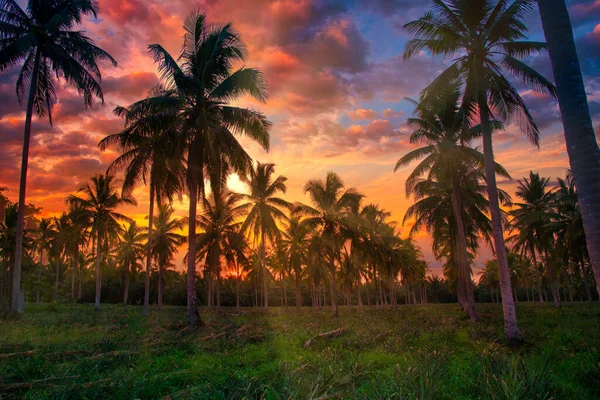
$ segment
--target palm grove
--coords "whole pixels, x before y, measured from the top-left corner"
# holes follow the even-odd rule
[[[407,121],[413,132],[409,140],[420,146],[400,158],[395,168],[414,167],[404,187],[414,201],[403,220],[413,223],[411,234],[424,229],[433,237],[433,253],[443,262],[444,278],[427,275],[427,266],[411,238],[401,238],[389,214],[331,172],[323,179],[310,179],[305,186],[310,205],[285,201],[286,177],[277,175],[275,166],[253,161],[239,139],[244,136],[269,151],[271,124],[259,111],[231,105],[243,95],[264,102],[268,100],[267,87],[260,70],[238,66],[246,57],[245,45],[231,24],[211,25],[200,11],[189,15],[183,25],[185,32],[181,54],[176,58],[157,43],[147,46],[162,80],[145,98],[114,110],[124,121],[124,129],[103,139],[98,146],[120,152],[108,169],[66,199],[68,209],[60,217],[36,219],[39,209],[26,202],[25,191],[33,112],[52,121],[56,79],[63,79],[79,91],[86,107],[103,98],[98,60],[118,63],[76,27],[85,17],[97,15],[97,2],[90,0],[29,1],[24,11],[14,0],[1,0],[0,5],[0,71],[21,68],[16,84],[17,98],[27,107],[18,204],[0,196],[5,208],[0,235],[2,258],[2,302],[16,312],[23,312],[25,299],[37,301],[66,298],[94,301],[97,310],[102,300],[143,304],[143,315],[148,315],[150,303],[187,304],[189,326],[201,323],[197,306],[252,305],[268,309],[270,302],[288,305],[288,291],[293,291],[297,308],[307,301],[315,307],[331,305],[337,317],[338,303],[376,306],[433,301],[457,301],[474,323],[478,318],[475,301],[502,301],[506,339],[521,340],[515,305],[520,299],[560,304],[560,300],[594,299],[600,278],[598,201],[597,171],[600,161],[577,60],[569,18],[563,0],[539,1],[547,43],[527,41],[523,17],[534,8],[536,1],[434,0],[427,14],[404,26],[412,36],[403,53],[407,60],[422,50],[450,60],[449,66],[412,102],[415,114]],[[515,119],[533,146],[539,146],[540,132],[513,82],[519,81],[529,88],[558,97],[572,171],[556,185],[534,172],[519,181],[515,200],[496,186],[496,174],[508,178],[510,173],[493,160],[493,134]],[[119,211],[126,205],[136,205],[132,190],[145,185],[150,199],[147,219],[143,226]],[[520,60],[548,49],[557,86]],[[477,284],[473,283],[471,267],[483,241],[496,251]],[[226,186],[229,175],[236,174],[248,185],[247,193],[234,193]],[[175,218],[172,203],[185,196],[190,200],[187,218]],[[175,255],[185,244],[185,274],[174,270]]]

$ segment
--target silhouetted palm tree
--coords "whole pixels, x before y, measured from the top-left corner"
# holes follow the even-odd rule
[[[516,77],[535,90],[542,91],[555,95],[555,88],[546,78],[518,59],[546,50],[545,42],[519,41],[525,38],[526,27],[521,20],[534,6],[536,1],[530,0],[499,1],[487,0],[433,0],[432,9],[422,17],[405,25],[406,30],[416,36],[407,43],[404,57],[408,59],[422,50],[426,49],[437,55],[448,57],[456,56],[449,67],[438,76],[424,93],[438,93],[448,84],[460,78],[465,82],[463,106],[471,118],[478,112],[482,132],[484,157],[496,255],[499,263],[499,278],[503,300],[505,336],[508,341],[520,341],[521,337],[513,301],[503,233],[502,219],[498,198],[492,142],[491,114],[504,121],[517,115],[522,129],[533,144],[538,145],[539,131],[519,93],[503,74],[503,70]]]
[[[569,16],[565,0],[545,0],[538,3],[544,32],[546,38],[555,81],[569,160],[580,202],[587,245],[596,282],[596,289],[600,295],[600,203],[598,199],[600,195],[600,151],[590,112]]]
[[[250,194],[243,194],[242,199],[247,200],[248,214],[241,228],[242,233],[251,233],[254,244],[258,243],[262,264],[261,271],[263,283],[263,307],[268,310],[268,275],[266,267],[266,249],[267,241],[273,244],[282,236],[277,222],[286,220],[287,216],[282,210],[291,206],[288,202],[275,196],[279,193],[285,194],[287,188],[285,183],[287,178],[281,175],[273,180],[273,176],[275,172],[275,165],[257,163],[256,168],[251,168],[247,177],[242,177],[250,188]]]
[[[85,197],[79,197],[73,194],[67,198],[68,203],[76,207],[80,207],[86,211],[87,218],[91,221],[91,230],[90,234],[94,236],[96,248],[96,280],[95,309],[98,310],[100,306],[101,282],[101,262],[104,250],[108,250],[108,244],[109,236],[115,236],[121,228],[118,221],[122,221],[131,222],[132,220],[124,215],[114,211],[119,207],[125,205],[135,205],[136,201],[131,196],[127,195],[122,196],[117,193],[113,176],[98,174],[91,178],[91,183],[79,189],[78,193],[82,193]]]
[[[121,230],[119,241],[116,246],[117,258],[122,267],[123,283],[123,305],[126,306],[128,302],[128,298],[131,273],[137,271],[141,266],[140,262],[144,254],[144,239],[143,228],[138,226],[136,222],[132,221],[128,226],[123,226]]]
[[[282,233],[282,237],[280,241],[281,245],[286,253],[288,268],[294,274],[296,306],[299,310],[301,306],[301,291],[300,286],[304,272],[303,267],[308,264],[308,248],[310,240],[311,229],[304,223],[296,208],[293,208],[289,219],[286,224],[285,228]]]
[[[271,123],[258,111],[227,105],[246,93],[262,102],[267,98],[266,85],[259,70],[244,67],[232,72],[233,63],[245,60],[245,48],[239,36],[230,24],[210,25],[206,23],[206,16],[201,13],[192,13],[186,19],[184,25],[185,34],[183,47],[178,63],[162,46],[155,44],[149,46],[150,52],[158,66],[165,85],[165,93],[143,100],[146,105],[160,104],[160,108],[175,116],[175,128],[180,133],[180,143],[187,155],[186,170],[187,193],[190,201],[188,221],[188,254],[196,254],[196,214],[197,200],[204,195],[205,182],[209,181],[213,190],[218,190],[225,179],[223,163],[242,177],[251,166],[251,159],[237,139],[236,134],[244,134],[256,141],[265,149],[269,149],[269,134]],[[188,257],[187,273],[188,323],[190,327],[196,326],[199,319],[196,298],[196,270],[194,257]]]
[[[36,247],[39,252],[39,265],[37,277],[36,298],[36,302],[40,302],[41,276],[44,266],[44,252],[48,253],[52,239],[56,233],[53,222],[53,219],[49,218],[41,218],[35,233],[35,239]]]
[[[100,86],[101,74],[95,60],[107,60],[116,66],[116,61],[106,52],[94,45],[93,41],[82,31],[73,29],[88,15],[97,16],[97,3],[92,0],[62,0],[28,1],[26,11],[14,0],[0,0],[0,73],[8,70],[23,62],[16,84],[17,96],[21,103],[27,97],[19,196],[19,213],[17,221],[17,237],[13,276],[13,311],[19,312],[19,297],[21,281],[21,252],[23,236],[27,173],[32,117],[34,110],[40,117],[47,116],[52,124],[52,109],[57,97],[55,88],[57,77],[62,77],[83,95],[85,108],[92,106],[94,96],[103,101],[103,94]]]

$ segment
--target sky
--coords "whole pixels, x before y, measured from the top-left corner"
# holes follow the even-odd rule
[[[53,127],[44,119],[33,120],[27,192],[27,201],[42,207],[41,216],[58,216],[65,208],[65,198],[86,183],[93,174],[104,172],[117,155],[114,151],[101,152],[96,145],[102,138],[123,128],[123,121],[111,111],[118,105],[125,106],[144,97],[159,80],[156,68],[146,49],[149,44],[159,43],[176,57],[181,49],[184,19],[190,12],[201,10],[214,23],[231,22],[247,46],[248,56],[244,66],[259,68],[267,80],[270,96],[265,105],[242,98],[241,104],[261,111],[272,121],[271,148],[268,153],[246,139],[240,139],[255,161],[276,163],[276,173],[288,177],[287,200],[309,202],[302,189],[309,179],[324,178],[328,171],[339,173],[347,187],[355,187],[366,196],[365,203],[374,203],[391,212],[403,237],[409,234],[410,224],[401,225],[404,213],[413,200],[406,197],[404,184],[412,165],[393,172],[396,160],[419,145],[409,143],[410,129],[405,125],[413,107],[404,98],[415,98],[449,62],[422,52],[407,62],[401,59],[405,44],[410,37],[403,29],[404,24],[421,16],[430,7],[427,1],[401,0],[341,1],[285,0],[100,0],[98,19],[87,18],[81,28],[100,46],[117,60],[118,68],[102,62],[104,104],[97,102],[87,111],[76,90],[62,82],[59,86]],[[550,97],[532,92],[515,82],[541,130],[541,148],[532,147],[514,124],[494,136],[495,157],[513,177],[499,181],[500,188],[514,194],[517,182],[531,170],[553,178],[564,177],[568,162],[557,103]],[[8,187],[8,199],[17,200],[24,120],[24,111],[15,96],[16,69],[0,74],[0,186]],[[600,128],[600,0],[574,0],[568,2],[594,125]],[[121,211],[142,222],[148,210],[147,187],[141,186],[133,192],[139,204]],[[440,273],[439,264],[431,255],[430,240],[424,232],[414,236],[434,273]],[[530,40],[544,40],[537,9],[526,18]],[[525,60],[548,78],[552,77],[548,56],[544,54]],[[184,197],[181,203],[176,201],[177,216],[185,216],[188,200]],[[477,260],[478,265],[491,257],[491,250],[483,248]],[[239,180],[231,179],[232,190],[245,190]]]

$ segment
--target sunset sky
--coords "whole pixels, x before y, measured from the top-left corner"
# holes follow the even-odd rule
[[[251,156],[256,160],[276,163],[276,173],[288,176],[288,200],[309,201],[302,189],[309,179],[323,177],[331,169],[342,177],[348,187],[355,187],[367,196],[366,202],[375,203],[392,212],[393,220],[400,222],[412,200],[405,197],[404,182],[412,167],[393,173],[395,161],[415,146],[408,143],[409,130],[404,123],[413,110],[404,97],[415,97],[444,67],[446,61],[421,54],[406,63],[401,59],[407,36],[401,26],[422,15],[429,6],[427,1],[401,0],[350,1],[234,0],[207,1],[183,0],[99,0],[100,11],[98,20],[88,19],[82,26],[98,45],[110,53],[119,63],[117,69],[102,63],[105,104],[96,103],[91,110],[84,110],[82,99],[73,87],[61,86],[54,112],[54,127],[45,120],[34,119],[27,196],[27,201],[43,208],[42,215],[57,215],[65,209],[64,198],[82,185],[95,173],[103,172],[115,156],[114,152],[100,152],[96,145],[105,135],[120,131],[123,121],[111,113],[114,108],[141,99],[158,81],[156,68],[147,52],[147,44],[160,43],[173,55],[178,55],[182,41],[182,21],[190,11],[202,10],[213,23],[231,21],[248,47],[249,55],[245,66],[261,68],[269,85],[270,97],[267,104],[243,103],[264,112],[273,123],[270,152],[266,153],[253,143],[243,140]],[[513,125],[494,137],[496,159],[509,171],[514,180],[500,182],[500,187],[514,194],[515,181],[533,170],[545,176],[563,177],[568,163],[556,101],[521,88],[521,93],[542,131],[541,149],[533,148]],[[0,75],[0,186],[9,186],[8,198],[17,201],[24,113],[15,96],[16,70]],[[600,0],[568,1],[592,113],[596,127],[600,125]],[[123,211],[141,221],[148,210],[147,188],[141,187],[133,192],[140,205]],[[539,15],[535,10],[527,19],[531,39],[544,40]],[[552,77],[547,54],[526,61],[548,77]],[[417,240],[434,272],[440,272],[431,255],[429,242],[425,235],[418,235]],[[179,216],[185,215],[187,200],[175,204]],[[482,251],[478,263],[490,257],[489,251]],[[233,190],[244,190],[240,183],[232,180]],[[404,237],[411,227],[399,225]]]

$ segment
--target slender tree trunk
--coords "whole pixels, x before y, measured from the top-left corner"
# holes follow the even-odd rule
[[[197,189],[197,183],[193,176],[188,185],[190,194],[189,198],[190,204],[189,208],[188,235],[188,248],[187,269],[187,305],[188,327],[192,328],[196,327],[200,320],[197,306],[196,289],[196,266],[195,262],[196,248],[196,211],[198,196]]]
[[[296,307],[298,311],[300,310],[302,305],[301,302],[301,298],[300,279],[300,275],[298,271],[296,271],[295,275],[295,291],[296,303]]]
[[[217,275],[216,282],[216,309],[217,313],[220,312],[221,308],[221,283],[220,270]]]
[[[72,268],[71,275],[71,299],[74,299],[75,295],[75,284],[77,256],[77,251],[75,251],[73,255],[71,257],[71,264]]]
[[[363,311],[362,292],[361,287],[362,289],[362,285],[360,273],[358,274],[357,283],[357,295],[358,307],[358,311],[361,312]]]
[[[38,81],[39,67],[41,55],[39,50],[36,50],[34,65],[31,77],[29,95],[26,112],[26,117],[24,129],[24,136],[22,156],[17,219],[14,263],[13,274],[12,300],[11,307],[12,311],[20,314],[24,312],[24,304],[21,304],[22,297],[21,293],[21,274],[22,252],[24,229],[25,203],[29,150],[31,135],[31,128],[34,98]]]
[[[239,264],[236,263],[236,308],[240,309],[240,277]]]
[[[483,93],[479,98],[479,108],[482,131],[486,179],[492,224],[495,249],[498,265],[499,279],[501,292],[504,318],[504,329],[506,341],[517,342],[522,340],[522,338],[518,324],[515,306],[511,294],[511,287],[510,272],[507,261],[503,231],[495,173],[495,166],[492,143],[492,132],[490,124],[487,100]]]
[[[335,261],[332,260],[332,265],[330,269],[331,281],[331,302],[333,311],[333,315],[334,317],[338,317],[338,308],[337,299],[338,295],[337,293],[336,276],[336,272]]]
[[[59,283],[60,265],[63,262],[61,261],[56,263],[56,267],[55,282],[55,295],[57,294],[58,290]]]
[[[589,108],[567,7],[564,0],[538,0],[542,23],[557,89],[558,100],[563,124],[567,150],[580,205],[587,245],[596,282],[596,289],[600,295],[600,200],[600,154]]]
[[[100,307],[101,287],[101,240],[100,233],[98,231],[96,241],[96,279],[95,302],[95,310],[98,311]]]
[[[471,322],[475,323],[478,319],[475,303],[472,280],[471,279],[470,268],[467,251],[467,245],[463,219],[462,201],[460,195],[460,190],[458,178],[454,172],[452,175],[452,202],[455,219],[457,225],[458,243],[457,249],[458,255],[459,279],[462,283],[465,304],[463,306],[464,311],[470,316]]]
[[[148,226],[148,233],[146,249],[145,283],[144,294],[143,315],[148,317],[149,311],[150,285],[150,277],[152,254],[153,226],[153,220],[154,216],[153,213],[154,209],[155,191],[154,182],[151,176],[150,181],[150,190]],[[152,171],[150,173],[152,176]]]
[[[532,245],[530,251],[532,256],[533,262],[533,267],[535,274],[537,287],[539,298],[540,303],[544,304],[544,296],[543,298],[541,279],[539,271],[538,266],[535,248],[534,248],[532,243]]]
[[[130,270],[128,265],[124,273],[124,289],[123,304],[124,308],[127,304],[128,302],[128,298],[130,279]]]
[[[591,302],[592,300],[591,292],[587,274],[584,267],[584,263],[582,261],[578,261],[578,263],[580,267],[583,279],[586,295],[588,302]]]
[[[548,273],[548,277],[550,282],[553,301],[554,306],[558,308],[560,307],[560,299],[559,295],[560,295],[559,291],[557,289],[556,282],[554,281],[552,269],[552,263],[550,257],[550,256],[546,251],[546,260]]]
[[[269,301],[268,296],[269,298],[268,287],[268,278],[266,264],[266,255],[265,236],[264,229],[261,229],[261,243],[260,247],[261,257],[261,268],[263,283],[263,305],[265,310],[268,311],[269,305]]]
[[[39,303],[40,301],[40,292],[41,280],[41,276],[43,265],[43,248],[41,248],[40,253],[40,266],[38,270],[37,283],[37,289],[36,302]]]

